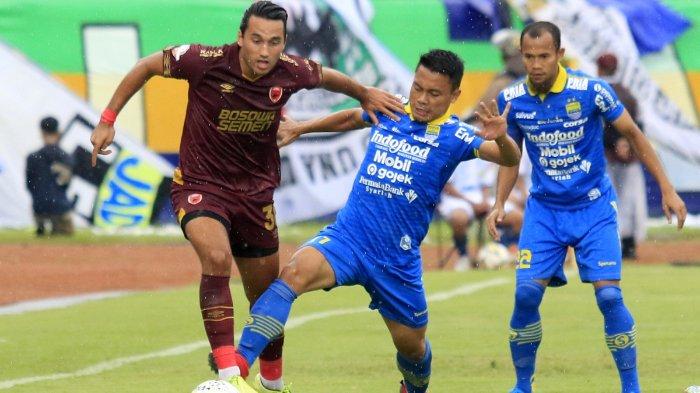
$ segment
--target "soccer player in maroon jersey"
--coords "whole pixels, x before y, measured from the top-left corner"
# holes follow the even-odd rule
[[[272,194],[280,181],[280,161],[276,138],[282,108],[292,94],[300,90],[320,87],[356,98],[376,123],[375,110],[396,118],[394,112],[403,112],[401,102],[389,93],[359,84],[344,74],[304,58],[285,54],[287,12],[269,0],[252,3],[242,18],[236,43],[217,47],[186,45],[169,48],[141,59],[121,82],[91,136],[93,167],[99,154],[109,154],[115,131],[113,126],[117,114],[135,92],[142,88],[148,79],[155,75],[188,80],[189,86],[188,103],[181,142],[179,167],[175,171],[172,190],[173,205],[184,233],[194,248],[201,263],[200,303],[204,324],[220,379],[237,381],[235,375],[247,376],[248,370],[237,369],[233,337],[233,306],[229,286],[232,261],[236,262],[248,300],[252,304],[279,274],[278,237]],[[261,357],[260,391],[286,391],[282,379],[282,336],[268,345]]]

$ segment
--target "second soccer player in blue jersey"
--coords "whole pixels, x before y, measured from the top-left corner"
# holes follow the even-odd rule
[[[397,348],[397,366],[403,376],[401,392],[426,392],[431,372],[432,349],[425,336],[428,319],[428,311],[422,279],[422,266],[419,247],[426,233],[442,189],[459,162],[478,157],[504,165],[517,165],[520,157],[519,150],[512,139],[507,136],[505,118],[497,113],[495,101],[490,107],[482,104],[481,118],[485,126],[480,132],[450,114],[450,107],[460,94],[459,88],[463,73],[463,63],[453,52],[434,50],[422,56],[416,70],[405,114],[390,117],[379,115],[380,121],[370,131],[367,151],[354,182],[347,204],[338,214],[336,222],[323,230],[299,249],[281,275],[259,299],[252,308],[250,321],[244,329],[238,348],[241,357],[239,365],[244,372],[251,365],[269,341],[282,334],[293,302],[304,292],[350,285],[363,285],[371,299],[370,308],[379,310]],[[371,124],[368,114],[359,109],[343,111],[315,120],[283,126],[280,131],[281,144],[289,143],[303,133],[322,131],[343,131],[364,128]]]
[[[662,205],[670,222],[672,212],[677,215],[679,229],[683,226],[687,210],[667,178],[651,146],[617,98],[615,92],[605,81],[562,67],[559,62],[564,54],[558,27],[548,22],[537,22],[526,26],[521,35],[521,50],[528,77],[503,90],[499,96],[499,107],[513,106],[508,118],[508,132],[519,144],[524,143],[533,165],[531,195],[527,202],[519,246],[519,261],[516,274],[515,305],[511,320],[510,348],[517,378],[513,393],[530,393],[537,349],[542,337],[539,306],[547,286],[560,286],[567,283],[562,266],[568,246],[574,247],[581,281],[593,283],[596,300],[604,318],[606,340],[618,368],[623,393],[640,393],[636,364],[636,330],[633,318],[624,303],[619,283],[621,276],[621,252],[617,226],[615,193],[605,171],[606,164],[603,149],[603,119],[610,122],[631,141],[641,160],[660,185],[663,197]],[[487,221],[492,235],[498,237],[495,226],[504,216],[504,204],[517,178],[517,169],[500,167],[495,206]]]

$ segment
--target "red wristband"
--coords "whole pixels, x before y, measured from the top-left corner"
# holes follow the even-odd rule
[[[112,110],[108,108],[104,109],[104,110],[101,115],[100,122],[102,122],[108,124],[109,126],[113,126],[116,120],[117,114]]]

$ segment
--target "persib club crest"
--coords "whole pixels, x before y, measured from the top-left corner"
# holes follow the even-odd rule
[[[283,90],[282,87],[276,86],[270,88],[269,93],[269,97],[272,103],[276,103],[281,99],[283,94]]]
[[[565,106],[568,117],[574,120],[576,120],[580,118],[582,114],[581,106],[580,102],[575,99],[576,98],[572,98],[567,100],[566,106]]]

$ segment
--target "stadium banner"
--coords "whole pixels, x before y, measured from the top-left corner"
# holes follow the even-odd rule
[[[412,73],[369,31],[368,20],[372,14],[371,2],[365,1],[350,2],[343,0],[312,1],[303,2],[284,0],[279,2],[288,8],[292,22],[288,26],[288,51],[303,56],[310,56],[345,73],[364,84],[396,92],[407,92],[412,80]],[[316,218],[335,212],[344,206],[366,148],[368,131],[364,130],[327,136],[307,135],[281,150],[282,170],[282,183],[274,195],[278,223],[282,224]],[[316,89],[299,93],[292,97],[285,109],[288,116],[297,119],[305,119],[330,113],[339,110],[359,106],[357,102],[345,96]],[[326,34],[330,30],[335,34]]]
[[[595,61],[602,53],[612,53],[617,56],[619,66],[615,78],[628,88],[639,102],[641,121],[645,133],[653,142],[674,186],[680,191],[700,191],[700,176],[689,176],[690,173],[700,173],[700,130],[695,123],[659,86],[649,73],[649,68],[640,58],[624,15],[615,8],[598,8],[583,0],[557,0],[530,9],[533,19],[552,21],[562,29],[562,45],[566,50],[566,56],[574,59],[578,68],[592,75],[596,75]],[[684,81],[677,83],[681,90],[685,85]],[[667,74],[670,66],[666,64]]]
[[[163,174],[153,165],[124,148],[107,173],[98,192],[95,204],[94,224],[99,227],[144,227],[149,225],[153,210],[158,188],[164,178]]]
[[[100,191],[100,186],[108,187],[117,180],[112,174],[129,174],[120,180],[138,186],[148,185],[148,190],[140,188],[138,196],[145,205],[140,211],[148,224],[160,218],[161,210],[168,210],[169,186],[172,178],[173,168],[166,160],[127,137],[123,131],[119,129],[112,147],[113,154],[98,157],[98,165],[94,168],[90,164],[92,147],[90,137],[93,127],[99,116],[88,104],[68,90],[64,86],[12,48],[0,43],[0,62],[3,66],[3,71],[0,75],[0,107],[13,109],[0,111],[0,137],[3,141],[0,151],[0,194],[3,198],[0,204],[0,227],[27,227],[33,225],[30,195],[26,189],[25,178],[26,156],[42,147],[39,123],[44,116],[53,116],[58,119],[62,134],[59,146],[74,158],[76,165],[68,191],[69,197],[74,203],[74,216],[77,225],[89,225],[94,222],[95,200],[123,202],[126,195],[108,195]],[[135,226],[143,222],[135,220],[110,220],[100,219],[99,224],[106,226]],[[136,160],[140,165],[125,172],[114,165],[123,164],[126,153],[131,160]]]

